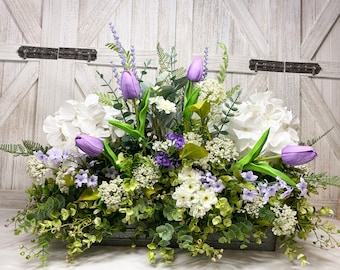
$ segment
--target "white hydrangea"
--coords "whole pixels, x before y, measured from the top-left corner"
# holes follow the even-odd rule
[[[120,137],[124,135],[124,133],[121,129],[115,128],[108,123],[108,120],[115,118],[121,114],[119,111],[109,106],[100,104],[98,95],[92,94],[86,98],[84,102],[80,102],[75,100],[69,100],[62,106],[59,109],[53,116],[48,116],[45,120],[43,126],[43,130],[46,134],[47,141],[50,145],[60,149],[66,149],[64,148],[73,149],[74,147],[74,140],[77,135],[84,133],[103,139],[112,136],[114,140],[116,137]]]
[[[272,92],[268,91],[268,92],[257,93],[249,97],[249,101],[244,102],[238,106],[238,112],[236,112],[235,116],[230,118],[230,122],[227,129],[235,143],[240,153],[241,153],[252,148],[264,132],[266,130],[270,128],[269,136],[266,144],[264,148],[263,154],[267,153],[274,154],[280,154],[283,147],[298,143],[299,139],[297,131],[299,126],[299,120],[293,117],[292,112],[283,106],[283,101],[272,97]]]
[[[274,219],[273,226],[272,230],[274,235],[280,236],[283,235],[291,235],[295,232],[295,228],[298,223],[296,215],[297,215],[297,212],[291,209],[291,207],[285,204],[282,207],[278,205],[276,205],[270,208],[275,214],[276,218]]]
[[[175,103],[172,102],[168,100],[165,100],[163,96],[155,96],[157,97],[153,97],[149,98],[149,103],[150,105],[155,104],[158,111],[163,111],[167,114],[174,113],[176,112],[176,107]]]

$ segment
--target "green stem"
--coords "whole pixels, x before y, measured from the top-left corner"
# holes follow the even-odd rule
[[[256,159],[258,161],[264,161],[276,159],[280,159],[281,157],[281,155],[276,155],[274,156],[261,156]]]
[[[136,125],[136,129],[139,130],[140,123],[139,122],[139,110],[136,102],[136,98],[132,100],[134,109],[135,111]]]

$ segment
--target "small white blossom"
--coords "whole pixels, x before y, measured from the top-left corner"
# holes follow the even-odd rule
[[[149,99],[149,103],[150,105],[155,104],[158,111],[163,111],[167,114],[174,113],[176,112],[176,107],[175,103],[172,102],[168,100],[165,100],[163,96],[155,96],[157,97],[152,97]]]
[[[44,177],[49,170],[44,164],[44,163],[34,156],[30,156],[30,159],[28,160],[26,170],[30,178],[37,182],[39,184],[41,184],[43,180]]]
[[[278,205],[276,205],[270,208],[275,214],[276,217],[273,223],[274,226],[273,226],[272,230],[274,234],[275,235],[279,236],[284,235],[291,235],[295,232],[295,228],[298,223],[296,215],[297,215],[297,212],[291,209],[291,207],[285,204],[282,207]]]
[[[205,148],[208,152],[208,156],[205,157],[194,163],[199,165],[204,169],[209,169],[210,167],[209,163],[221,164],[227,162],[233,161],[236,160],[239,155],[234,144],[230,139],[225,137],[219,138],[220,137],[216,137],[209,141],[208,141],[205,147]]]
[[[155,164],[145,163],[139,167],[135,169],[134,170],[132,174],[138,183],[140,187],[145,188],[153,188],[154,184],[158,182],[160,172],[158,168]]]
[[[115,211],[119,209],[121,203],[123,198],[126,197],[126,193],[123,188],[123,181],[119,176],[109,182],[109,183],[105,181],[104,180],[98,188],[98,193],[106,205],[108,209]]]
[[[264,207],[265,203],[264,198],[260,196],[256,196],[255,198],[254,196],[253,202],[246,202],[242,209],[238,209],[238,212],[250,214],[248,215],[254,215],[255,218],[258,218],[259,216],[260,209]]]
[[[185,145],[186,144],[191,143],[201,146],[203,143],[203,139],[201,135],[193,132],[188,132],[184,134]]]

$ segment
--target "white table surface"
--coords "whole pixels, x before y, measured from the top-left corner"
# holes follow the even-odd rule
[[[255,251],[225,250],[222,259],[214,263],[204,256],[191,257],[184,251],[177,249],[175,250],[176,260],[171,265],[165,265],[161,263],[154,265],[150,264],[147,257],[147,248],[114,247],[110,246],[96,246],[85,252],[72,264],[65,262],[66,250],[61,244],[55,244],[50,250],[50,254],[48,258],[48,266],[44,269],[48,270],[55,269],[104,270],[108,269],[119,270],[138,269],[136,270],[153,269],[179,270],[200,269],[208,270],[211,269],[217,270],[222,269],[226,270],[241,269],[256,269],[285,270],[289,269],[320,270],[335,270],[340,269],[340,247],[338,248],[323,250],[312,244],[313,236],[311,234],[309,240],[300,242],[305,248],[303,252],[308,258],[310,264],[302,268],[299,262],[289,262],[284,254],[284,250],[278,248],[275,252]],[[30,239],[27,235],[14,236],[13,231],[13,226],[5,228],[6,219],[12,217],[17,211],[13,209],[0,209],[0,270],[22,270],[39,269],[39,260],[34,259],[27,260],[19,254],[21,244],[29,243]],[[340,220],[332,220],[336,226],[340,229]],[[340,235],[337,235],[337,240],[340,241]]]

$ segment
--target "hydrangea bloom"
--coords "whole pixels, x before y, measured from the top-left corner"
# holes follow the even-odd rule
[[[270,128],[270,133],[264,149],[264,153],[273,154],[280,154],[283,147],[293,144],[297,144],[299,140],[297,131],[299,126],[299,121],[293,117],[293,113],[283,106],[283,102],[282,100],[271,97],[272,92],[268,91],[269,92],[257,93],[249,97],[249,101],[244,102],[238,106],[238,111],[233,118],[230,119],[230,123],[228,127],[228,131],[234,140],[236,145],[241,153],[252,148],[258,140],[264,131]]]
[[[43,125],[43,130],[46,134],[47,142],[52,146],[62,149],[66,148],[75,149],[74,144],[74,138],[78,135],[83,133],[103,139],[111,137],[120,137],[124,135],[123,131],[108,124],[108,119],[113,119],[120,115],[121,112],[109,106],[103,105],[99,103],[99,97],[94,94],[90,94],[83,103],[75,100],[68,100],[52,117],[51,115],[46,118]]]

